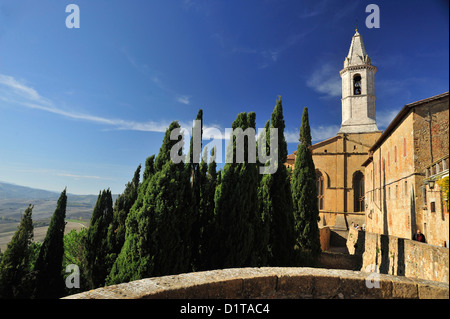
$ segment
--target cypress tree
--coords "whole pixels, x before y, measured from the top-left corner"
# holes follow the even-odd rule
[[[66,189],[64,189],[58,200],[56,209],[51,219],[47,233],[40,250],[34,269],[36,273],[36,285],[35,298],[58,298],[64,295],[64,281],[62,271],[62,267],[64,251],[64,240],[65,221],[67,201]]]
[[[108,189],[100,192],[92,214],[87,236],[86,247],[88,271],[90,280],[91,288],[96,288],[104,285],[106,276],[108,275],[108,262],[107,264],[108,247],[107,238],[108,228],[112,221],[113,217],[113,208],[111,191]]]
[[[170,157],[171,150],[179,141],[170,140],[170,132],[180,127],[177,121],[171,123],[165,134],[163,142],[158,155],[155,160],[154,173],[142,183],[147,183],[147,187],[140,187],[138,199],[132,208],[126,222],[126,229],[125,242],[121,251],[112,268],[107,280],[108,284],[120,283],[147,277],[178,273],[189,271],[191,263],[191,246],[190,239],[192,223],[190,206],[192,197],[190,183],[190,174],[183,163],[175,164]],[[180,156],[183,149],[179,149]]]
[[[244,163],[236,163],[236,138],[231,137],[227,150],[227,159],[233,159],[232,163],[226,163],[221,176],[221,183],[217,186],[215,194],[215,216],[216,220],[214,237],[212,239],[212,244],[215,248],[211,260],[213,268],[254,266],[257,264],[259,251],[256,247],[255,238],[256,231],[259,227],[258,205],[257,200],[258,174],[256,163],[249,163],[248,158],[248,138],[245,139],[244,148]],[[240,127],[244,130],[248,128],[255,129],[255,113],[251,112],[249,113],[240,113],[232,125],[233,130]]]
[[[107,273],[109,273],[114,262],[122,247],[125,240],[125,229],[126,231],[125,222],[127,217],[138,196],[141,165],[139,165],[134,174],[132,181],[127,183],[126,187],[123,193],[118,196],[114,205],[112,222],[109,226],[108,230],[107,245],[108,252],[107,261],[108,268]]]
[[[294,170],[292,176],[291,185],[294,211],[296,239],[298,248],[303,252],[313,257],[317,257],[321,250],[320,245],[320,238],[318,226],[319,214],[317,203],[317,197],[315,167],[309,147],[311,144],[311,138],[308,117],[308,110],[305,106],[303,113],[298,147],[297,150]]]
[[[34,206],[30,204],[22,217],[18,229],[14,234],[5,251],[2,256],[0,267],[0,298],[5,298],[9,299],[14,298],[30,298],[32,293],[30,285],[30,274],[31,270],[30,265],[30,259],[33,236],[33,232],[32,211]]]
[[[287,153],[287,144],[284,135],[284,129],[285,127],[281,97],[279,97],[271,116],[270,127],[278,130],[278,147],[273,149],[277,156],[278,167],[276,173],[263,175],[259,189],[259,196],[262,207],[262,216],[266,229],[269,239],[262,238],[261,241],[268,240],[268,263],[272,266],[286,266],[293,265],[294,261],[294,248],[295,244],[294,221],[292,196],[290,188],[290,183],[289,174],[286,168],[282,163],[286,163]],[[266,141],[270,141],[268,137]]]
[[[192,227],[191,238],[192,242],[191,249],[192,247],[191,256],[194,269],[198,267],[199,261],[199,252],[200,238],[202,230],[202,219],[203,215],[202,204],[202,193],[205,186],[207,165],[205,164],[204,157],[200,158],[202,146],[203,116],[203,112],[200,108],[196,117],[190,141],[189,155],[185,164],[185,168],[190,176],[191,186],[191,192],[192,196],[190,209],[192,218]],[[194,146],[194,140],[195,138],[200,145]]]
[[[200,205],[201,209],[201,219],[199,251],[199,259],[197,265],[199,270],[211,269],[211,250],[215,249],[210,244],[210,240],[213,236],[214,232],[214,197],[217,181],[217,177],[215,157],[215,148],[213,148],[211,152],[210,162],[206,165],[206,156],[203,156],[200,168],[202,178],[201,197],[201,201]],[[204,155],[208,151],[205,147]]]

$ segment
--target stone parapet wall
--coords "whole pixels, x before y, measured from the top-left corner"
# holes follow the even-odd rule
[[[355,230],[350,228],[347,242],[347,246],[349,253],[360,257],[361,270],[365,270],[370,266],[374,269],[373,265],[376,265],[382,274],[387,274],[443,282],[448,284],[449,280],[449,249],[402,238]]]
[[[377,274],[378,287],[368,288],[367,281],[372,282],[369,276],[374,274],[357,271],[320,269],[316,268],[298,268],[268,267],[266,268],[239,268],[207,271],[144,279],[122,284],[105,287],[66,297],[66,299],[174,299],[182,298],[193,299],[199,298],[203,299],[272,298],[276,299],[289,298],[402,298],[427,299],[449,299],[449,285],[444,283]]]

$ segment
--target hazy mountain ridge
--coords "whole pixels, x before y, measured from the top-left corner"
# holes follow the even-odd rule
[[[45,219],[51,217],[54,212],[60,193],[56,192],[17,185],[0,181],[0,222],[16,222],[20,221],[21,216],[29,204],[34,205],[33,214],[33,220]],[[67,195],[68,199],[66,217],[68,219],[90,219],[94,207],[97,200],[98,195],[76,195],[68,193]],[[113,195],[113,200],[117,199],[117,195]]]

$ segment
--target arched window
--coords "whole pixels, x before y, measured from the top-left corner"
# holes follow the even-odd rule
[[[364,180],[364,176],[362,172],[359,171],[354,174],[353,179],[354,201],[354,211],[357,212],[364,212],[365,208],[365,193]]]
[[[361,76],[358,74],[354,76],[353,81],[353,89],[354,95],[361,95]]]
[[[321,172],[317,170],[316,173],[316,185],[318,202],[318,206],[319,210],[323,210],[324,208],[324,178]]]

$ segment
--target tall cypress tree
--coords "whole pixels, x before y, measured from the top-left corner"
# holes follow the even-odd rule
[[[111,191],[108,189],[100,192],[92,214],[87,236],[86,246],[88,270],[89,276],[91,280],[91,288],[96,288],[104,285],[106,277],[108,273],[108,262],[107,264],[108,247],[107,236],[108,228],[112,221],[113,217],[113,208]]]
[[[216,187],[218,180],[218,175],[216,170],[217,166],[215,159],[216,150],[214,146],[211,152],[210,162],[206,166],[206,162],[202,162],[201,167],[202,175],[205,168],[207,167],[207,170],[204,183],[202,189],[201,198],[202,220],[202,229],[200,238],[199,251],[200,255],[198,265],[199,270],[206,270],[211,269],[211,255],[216,248],[211,243],[211,238],[213,238],[215,230],[215,218],[214,211],[215,205],[214,198]]]
[[[316,177],[314,164],[309,146],[311,145],[311,139],[308,116],[308,110],[305,106],[302,117],[302,122],[300,130],[300,136],[297,150],[294,170],[292,175],[291,184],[294,211],[297,246],[303,251],[315,258],[321,252],[320,244],[320,238],[318,226],[319,214],[317,203]]]
[[[120,283],[147,277],[177,273],[189,271],[191,263],[191,245],[190,241],[191,223],[191,213],[190,206],[192,197],[190,183],[190,174],[183,163],[175,164],[170,158],[171,149],[181,141],[170,139],[171,131],[180,127],[177,121],[171,123],[165,134],[163,142],[158,155],[155,160],[154,173],[142,183],[148,183],[146,187],[140,187],[138,199],[132,208],[126,222],[126,229],[125,242],[121,251],[112,268],[107,280],[108,284]],[[183,151],[179,149],[179,155]]]
[[[123,193],[118,196],[115,203],[113,211],[113,218],[111,224],[109,225],[107,237],[107,251],[108,249],[107,262],[108,268],[107,273],[109,273],[114,262],[122,247],[125,240],[125,233],[126,229],[125,225],[126,219],[132,207],[137,199],[139,186],[141,165],[139,165],[134,174],[132,181],[127,183],[126,187]]]
[[[216,223],[214,236],[211,240],[214,247],[215,247],[212,258],[212,267],[217,268],[232,267],[255,266],[258,262],[258,258],[259,250],[254,248],[258,245],[255,242],[256,231],[260,227],[259,222],[257,198],[258,174],[256,163],[249,163],[248,158],[248,146],[249,142],[246,137],[244,147],[244,163],[236,163],[236,152],[237,144],[234,136],[230,140],[227,151],[227,158],[235,160],[231,163],[226,163],[221,178],[221,183],[217,186],[215,194],[215,213]],[[240,113],[232,125],[232,129],[241,128],[244,130],[250,128],[255,129],[255,113],[251,112],[249,113]]]
[[[64,281],[62,273],[62,266],[64,251],[64,240],[65,221],[67,201],[66,189],[64,189],[58,200],[56,209],[51,219],[47,233],[40,250],[34,269],[36,272],[36,283],[35,298],[60,298],[64,293]]]
[[[288,266],[294,264],[294,248],[295,244],[294,221],[292,196],[290,188],[290,183],[289,174],[286,168],[282,163],[286,163],[287,153],[287,144],[284,135],[284,129],[285,127],[281,97],[279,97],[271,116],[270,127],[278,130],[278,147],[273,149],[278,158],[276,159],[278,167],[276,172],[272,174],[265,174],[261,181],[259,189],[259,196],[262,207],[262,217],[267,229],[268,237],[268,264],[274,266]],[[270,143],[269,137],[267,140]]]
[[[203,112],[200,108],[196,117],[190,142],[189,156],[188,156],[185,168],[190,175],[192,200],[191,201],[192,231],[191,235],[192,243],[191,257],[193,262],[194,269],[198,267],[199,261],[199,252],[200,238],[202,230],[202,216],[203,212],[202,207],[202,193],[205,186],[207,165],[205,166],[203,155],[200,161],[202,145],[203,117]],[[194,145],[194,141],[198,143],[198,145]]]
[[[32,293],[29,279],[31,279],[29,275],[31,271],[30,266],[30,262],[31,246],[33,238],[33,232],[32,211],[34,206],[30,204],[25,211],[17,230],[13,236],[4,253],[3,253],[0,265],[0,298],[29,298]]]

